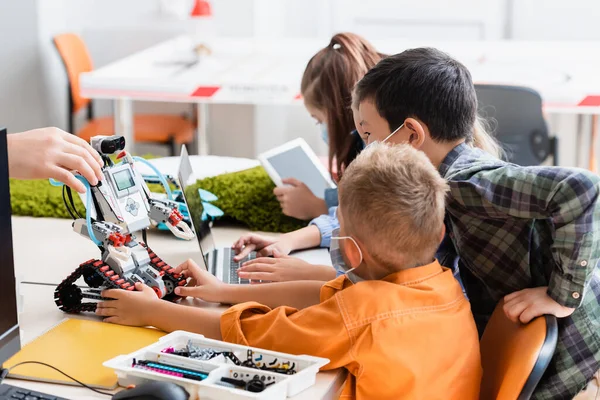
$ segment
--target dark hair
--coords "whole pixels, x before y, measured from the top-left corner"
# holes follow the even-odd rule
[[[477,109],[477,98],[471,76],[466,67],[448,55],[434,48],[415,48],[383,59],[362,78],[355,87],[354,96],[355,103],[359,103],[367,99],[372,99],[379,114],[387,120],[390,130],[395,130],[409,117],[417,118],[426,124],[433,139],[437,141],[454,141],[460,139],[472,141]]]
[[[355,128],[351,109],[352,99],[352,89],[368,70],[377,64],[382,57],[369,42],[356,34],[348,33],[340,33],[333,36],[328,46],[318,52],[309,61],[303,75],[301,85],[301,92],[305,101],[316,108],[324,110],[327,115],[326,123],[329,135],[329,166],[331,170],[335,158],[339,177],[356,155],[352,150],[355,144],[355,140],[350,134]]]

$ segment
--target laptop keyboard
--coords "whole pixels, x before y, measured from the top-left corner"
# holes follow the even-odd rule
[[[232,248],[230,252],[229,283],[236,284],[247,284],[251,282],[246,279],[240,279],[237,273],[237,271],[243,263],[252,260],[256,258],[256,252],[251,253],[245,258],[238,262],[234,261],[234,258],[236,255]]]
[[[67,399],[46,394],[4,384],[0,385],[0,400],[67,400]]]

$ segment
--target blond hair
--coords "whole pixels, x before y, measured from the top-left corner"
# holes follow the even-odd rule
[[[380,263],[392,269],[402,253],[402,263],[412,262],[416,265],[431,262],[440,243],[445,211],[445,196],[448,189],[447,183],[440,175],[424,153],[406,144],[390,146],[385,144],[375,143],[362,152],[347,169],[339,185],[340,205],[345,231],[358,239],[368,248],[368,252]]]
[[[478,115],[475,120],[472,140],[470,144],[474,147],[479,148],[493,156],[500,159],[504,158],[505,153],[497,140],[492,136],[488,121],[482,117]]]

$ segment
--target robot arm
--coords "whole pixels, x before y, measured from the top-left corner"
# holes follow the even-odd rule
[[[150,196],[150,192],[142,176],[133,168],[137,180],[144,191],[146,200],[148,202],[149,210],[148,217],[153,221],[157,223],[164,223],[173,234],[180,239],[189,240],[193,239],[195,235],[189,226],[183,221],[183,217],[178,210],[178,204],[171,200],[172,196],[168,183],[162,174],[151,164],[145,160],[138,157],[132,157],[128,152],[122,152],[118,157],[133,166],[135,161],[143,162],[156,172],[167,193],[168,200],[162,199],[155,199]]]
[[[130,234],[124,235],[122,228],[115,224],[105,221],[96,221],[92,223],[93,233],[96,239],[100,241],[105,249],[116,258],[126,260],[131,256],[131,249],[125,245],[129,243],[132,239]],[[85,219],[78,219],[74,221],[73,226],[74,231],[85,237],[90,238],[87,227],[87,223]]]
[[[194,233],[187,224],[183,220],[183,215],[179,212],[177,203],[169,200],[155,199],[150,198],[149,201],[150,209],[149,218],[158,223],[164,223],[175,236],[181,239],[190,240],[194,238]]]

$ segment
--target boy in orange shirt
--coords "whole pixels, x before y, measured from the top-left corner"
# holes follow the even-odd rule
[[[445,197],[448,186],[424,154],[406,145],[390,146],[375,144],[361,154],[348,168],[339,184],[340,202],[339,212],[340,232],[333,239],[331,253],[334,266],[345,274],[329,282],[289,282],[260,285],[261,294],[271,290],[267,305],[249,301],[232,307],[220,316],[213,311],[161,301],[150,288],[138,284],[137,291],[107,290],[102,296],[116,299],[99,303],[97,311],[108,322],[130,325],[151,325],[166,331],[182,329],[231,342],[295,354],[307,354],[327,358],[331,361],[324,369],[345,368],[351,373],[343,392],[343,398],[372,399],[478,399],[481,374],[478,336],[469,305],[451,271],[440,266],[433,256],[444,234]],[[178,269],[203,286],[204,300],[235,303],[254,298],[248,292],[252,285],[225,285],[189,260]]]

